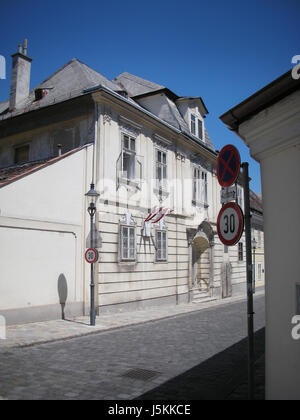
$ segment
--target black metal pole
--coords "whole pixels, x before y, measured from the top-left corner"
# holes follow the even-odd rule
[[[91,326],[95,326],[96,321],[95,308],[95,293],[94,272],[94,263],[91,263],[91,279],[90,290],[91,294],[90,313],[90,324]],[[91,222],[90,227],[90,247],[93,248],[93,224],[94,208],[91,203],[90,222]]]
[[[254,319],[253,296],[252,264],[251,237],[251,220],[250,209],[249,186],[248,167],[248,163],[246,162],[241,165],[243,169],[243,179],[244,195],[245,229],[246,244],[247,288],[247,302],[248,324],[248,396],[249,400],[254,400],[254,338]]]

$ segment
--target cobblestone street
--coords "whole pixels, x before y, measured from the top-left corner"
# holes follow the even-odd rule
[[[236,388],[247,381],[247,328],[246,301],[240,301],[179,315],[173,317],[72,339],[45,344],[35,345],[31,347],[2,349],[0,353],[0,398],[9,399],[83,399],[108,400],[153,399],[237,399],[241,398]],[[264,296],[257,296],[255,300],[256,359],[263,357]]]

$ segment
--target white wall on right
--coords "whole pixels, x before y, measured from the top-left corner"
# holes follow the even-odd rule
[[[296,312],[296,284],[299,280],[300,268],[299,248],[300,228],[300,146],[295,146],[262,160],[261,164],[262,172],[262,186],[264,201],[265,254],[266,276],[266,326],[267,351],[266,355],[267,395],[271,399],[300,399],[300,341],[293,339],[291,334],[292,326],[291,321]]]
[[[299,89],[273,105],[263,110],[239,126],[239,133],[249,147],[251,155],[260,163],[261,172],[264,218],[265,271],[266,309],[266,400],[279,400],[300,399],[300,340],[293,339],[292,334],[293,325],[291,320],[297,313],[296,294],[296,285],[299,281],[300,267],[300,225],[299,221],[300,213],[300,92]]]

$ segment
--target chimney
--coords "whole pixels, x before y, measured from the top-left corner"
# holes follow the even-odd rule
[[[30,79],[31,63],[32,59],[27,56],[27,39],[25,39],[23,45],[21,44],[18,45],[18,52],[12,55],[12,71],[10,87],[10,109],[11,111],[15,109],[19,102],[28,97],[30,89]]]

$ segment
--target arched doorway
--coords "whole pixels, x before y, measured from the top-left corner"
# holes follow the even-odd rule
[[[205,234],[201,233],[197,233],[194,239],[193,244],[193,259],[194,279],[193,284],[195,289],[203,293],[209,293],[209,282],[210,278],[209,273],[210,266],[209,247],[210,247],[209,242]]]
[[[214,233],[212,227],[208,222],[204,221],[197,227],[199,228],[193,230],[193,232],[190,243],[191,247],[191,289],[193,301],[205,298],[212,297],[213,293],[213,275],[214,257],[213,252],[214,240]]]

